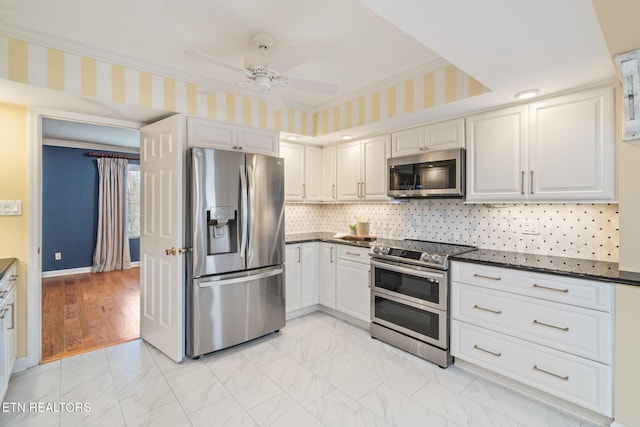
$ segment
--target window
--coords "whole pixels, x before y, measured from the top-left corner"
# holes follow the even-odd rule
[[[128,188],[128,209],[127,213],[128,233],[129,238],[140,238],[140,214],[141,210],[140,185],[140,168],[139,164],[128,164],[128,178],[127,182]]]

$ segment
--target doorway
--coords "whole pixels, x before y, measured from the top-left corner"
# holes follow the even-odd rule
[[[140,124],[69,113],[32,112],[32,154],[31,161],[32,179],[37,183],[43,182],[31,191],[32,213],[30,217],[30,228],[34,231],[32,240],[38,253],[37,272],[33,269],[29,279],[28,315],[29,319],[28,354],[27,362],[29,366],[112,345],[139,337],[140,277],[138,263],[130,270],[91,274],[86,255],[92,259],[93,247],[88,252],[84,244],[84,261],[74,253],[74,247],[83,245],[73,244],[65,249],[53,248],[46,230],[59,228],[50,224],[51,217],[46,205],[47,185],[49,181],[44,179],[47,158],[43,153],[43,147],[53,146],[64,147],[67,156],[71,150],[82,151],[138,152]],[[134,131],[136,144],[135,149],[108,145],[86,132],[88,125],[105,129]],[[82,138],[63,137],[49,134],[42,123],[47,120],[53,120],[77,125],[81,130]],[[93,214],[76,205],[79,214],[72,218],[73,226],[78,228],[78,220]],[[85,236],[90,246],[95,246],[95,231]],[[52,267],[50,260],[66,262]],[[63,240],[71,241],[69,233],[64,234]],[[139,240],[134,247],[139,258]],[[96,168],[94,158],[90,167]],[[67,187],[66,192],[75,192]],[[84,179],[76,176],[76,181]]]

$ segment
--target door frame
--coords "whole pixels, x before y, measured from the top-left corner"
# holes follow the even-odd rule
[[[27,118],[27,143],[28,205],[26,211],[28,218],[27,292],[27,353],[25,357],[16,361],[15,370],[19,371],[39,364],[41,360],[42,318],[42,262],[41,258],[42,236],[42,119],[47,118],[91,124],[140,130],[144,123],[109,118],[46,108],[29,108]]]

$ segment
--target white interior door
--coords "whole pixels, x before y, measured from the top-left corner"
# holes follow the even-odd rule
[[[141,239],[140,243],[141,261],[141,305],[140,328],[142,338],[174,360],[180,362],[184,355],[184,260],[179,251],[172,253],[171,248],[181,248],[183,243],[184,189],[184,177],[183,158],[184,146],[183,117],[176,115],[142,128],[141,135],[140,166],[142,186]]]

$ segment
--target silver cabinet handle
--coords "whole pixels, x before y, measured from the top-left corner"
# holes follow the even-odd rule
[[[551,328],[567,332],[569,331],[569,327],[561,327],[546,323],[538,321],[539,320],[534,320],[533,323],[537,325],[545,326]]]
[[[569,376],[564,375],[560,375],[546,370],[538,367],[539,366],[535,365],[534,364],[533,369],[563,380],[566,381],[570,380],[569,379]]]
[[[301,263],[301,247],[299,246],[297,247],[298,253],[298,258],[297,262],[300,263]]]
[[[473,277],[475,277],[487,279],[498,281],[502,280],[501,279],[501,277],[495,277],[483,275],[475,273],[474,272]]]
[[[332,184],[331,197],[334,199],[336,199],[336,184]]]
[[[568,293],[569,291],[569,289],[562,289],[551,287],[544,286],[533,283],[532,287],[542,289],[554,291],[564,293]]]
[[[501,352],[496,352],[489,350],[483,348],[477,345],[474,345],[473,348],[480,351],[490,354],[497,357],[501,357]]]
[[[357,256],[361,256],[361,254],[359,253],[355,253],[347,251],[346,254],[349,255]]]
[[[10,327],[6,329],[10,330],[15,328],[15,314],[14,316],[15,310],[15,303],[8,304],[11,306],[11,327]]]
[[[306,185],[304,184],[302,184],[302,197],[305,198],[306,198]]]
[[[524,181],[525,171],[521,171],[521,194],[523,195],[525,194],[524,189]]]
[[[333,246],[331,247],[330,248],[330,263],[333,263],[334,262],[333,257],[333,248],[334,250]]]
[[[534,188],[533,190],[534,182],[534,172],[532,169],[530,172],[530,194],[534,195]]]
[[[500,310],[495,310],[491,309],[476,305],[474,305],[473,308],[476,309],[493,313],[498,315],[502,314],[502,311]]]

